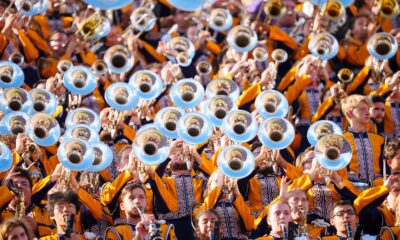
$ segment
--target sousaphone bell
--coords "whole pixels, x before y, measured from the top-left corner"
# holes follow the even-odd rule
[[[236,102],[239,98],[240,94],[240,90],[238,85],[237,84],[237,83],[232,80],[224,78],[219,78],[213,80],[207,84],[206,91],[206,96],[207,98],[211,98],[217,95],[229,96],[232,100],[232,101],[236,103]]]
[[[186,78],[188,79],[183,79],[176,82],[173,85],[170,92],[170,97],[172,101],[177,107],[184,108],[192,108],[197,106],[203,100],[204,94],[204,89],[200,82],[193,79]]]
[[[325,61],[331,59],[337,55],[339,49],[339,45],[337,39],[332,35],[329,33],[325,32],[316,35],[312,37],[310,42],[309,43],[308,47],[313,56],[317,57],[318,58],[323,61]]]
[[[335,134],[327,134],[318,140],[314,150],[316,158],[322,167],[328,170],[336,171],[345,168],[350,162],[352,158],[352,151],[350,143],[346,140],[343,136]]]
[[[97,132],[89,125],[85,124],[78,124],[67,129],[64,134],[64,137],[69,138],[78,138],[88,142],[89,143],[99,142],[99,136]]]
[[[120,9],[125,6],[126,6],[132,2],[131,0],[83,0],[86,4],[91,5],[96,8],[98,8],[104,10],[115,10]]]
[[[154,165],[159,164],[165,161],[169,155],[170,148],[170,144],[169,139],[158,130],[154,124],[148,124],[144,126],[136,133],[135,138],[132,144],[133,150],[138,159],[143,163],[147,165]]]
[[[381,33],[376,33],[372,36],[370,38],[367,45],[367,49],[369,53],[370,53],[372,57],[380,61],[388,60],[389,59],[393,57],[397,52],[398,48],[398,44],[396,40],[391,34],[383,32],[379,32]]]
[[[28,132],[29,128],[29,117],[26,113],[22,112],[11,112],[13,113],[6,114],[2,120],[6,127],[7,131],[8,132],[4,134],[11,134],[15,136],[16,136],[20,133],[25,134]]]
[[[32,105],[32,100],[30,95],[25,89],[21,88],[13,87],[14,88],[9,88],[4,91],[1,96],[0,103],[0,110],[5,114],[7,114],[11,112],[21,111],[22,112],[29,113],[30,110]]]
[[[29,123],[30,128],[28,134],[31,139],[37,144],[41,146],[50,146],[57,143],[59,139],[61,134],[61,130],[59,124],[55,118],[48,114],[44,113],[37,113],[32,115],[30,119],[30,125]]]
[[[225,135],[232,140],[236,142],[247,142],[253,139],[257,134],[257,130],[258,126],[255,117],[248,112],[243,110],[234,110],[230,112],[224,119],[222,125],[222,130]]]
[[[157,98],[161,93],[163,86],[161,78],[155,73],[153,71],[147,70],[141,70],[133,74],[129,80],[129,84],[133,86],[135,88],[138,95],[141,99],[148,100]]]
[[[87,170],[87,171],[92,172],[97,172],[101,171],[105,169],[112,163],[113,159],[113,153],[110,147],[102,142],[95,142],[90,144],[93,148],[94,155],[94,159],[91,165]]]
[[[110,72],[118,74],[120,74],[124,73],[128,71],[133,67],[134,61],[134,57],[126,47],[121,45],[116,45],[111,47],[106,51],[106,52],[104,56],[104,60]]]
[[[201,144],[207,141],[211,136],[213,131],[211,122],[201,113],[191,112],[192,113],[187,113],[180,117],[178,124],[178,136],[182,139],[187,143],[192,144]]]
[[[258,137],[261,143],[268,148],[274,150],[278,150],[286,148],[291,144],[294,139],[295,135],[295,131],[293,125],[287,120],[283,118],[270,118],[262,123],[259,128],[258,133]]]
[[[252,50],[256,47],[258,39],[257,35],[254,30],[246,26],[240,25],[238,25],[231,29],[228,34],[227,41],[228,45],[234,50],[241,53],[246,53]]]
[[[174,107],[166,107],[157,112],[154,122],[157,129],[166,136],[171,139],[175,139],[179,137],[177,131],[178,126],[178,122],[180,118],[184,113],[181,109]]]
[[[99,132],[101,128],[100,118],[99,117],[97,113],[90,109],[86,108],[77,108],[70,112],[69,112],[65,121],[66,128],[68,129],[78,124],[84,124],[88,125],[92,128],[97,132]]]
[[[176,62],[181,66],[186,67],[190,65],[195,54],[195,48],[193,44],[188,38],[184,37],[174,37],[168,41],[168,44],[171,49],[176,51],[178,53],[175,57]]]
[[[35,88],[29,91],[29,93],[32,98],[32,108],[30,114],[33,114],[38,112],[42,112],[51,115],[53,115],[57,109],[58,105],[58,102],[56,98],[53,93],[49,92],[50,91],[43,89]]]
[[[259,114],[265,119],[272,118],[276,117],[281,118],[286,116],[289,110],[289,105],[287,100],[285,96],[281,93],[275,90],[265,90],[258,95],[255,102],[256,109]]]
[[[70,170],[75,171],[81,171],[86,170],[91,167],[93,162],[95,158],[93,147],[92,147],[86,142],[81,139],[71,138],[64,138],[57,151],[57,155],[60,162],[63,166]]]
[[[235,179],[241,179],[247,177],[254,170],[255,164],[255,159],[253,154],[246,148],[242,146],[238,145],[230,145],[232,146],[225,147],[218,156],[217,161],[218,167],[224,175],[230,178]]]
[[[140,7],[135,9],[132,13],[130,17],[131,23],[133,27],[136,31],[143,32],[148,32],[153,29],[157,20],[157,19],[152,10],[152,9],[145,7]]]
[[[21,68],[16,64],[12,62],[8,61],[1,61],[0,64],[0,87],[3,88],[7,88],[18,87],[22,85],[25,79],[24,73],[23,72]]]
[[[227,96],[217,95],[207,100],[206,100],[202,106],[202,113],[209,118],[212,123],[215,127],[221,127],[224,119],[228,114],[230,112],[237,109],[237,107],[233,102],[231,98]]]
[[[225,31],[229,29],[232,26],[233,20],[232,16],[228,10],[221,8],[214,8],[216,9],[212,9],[208,18],[208,20],[210,28],[216,31]]]
[[[96,88],[97,84],[97,79],[95,74],[89,68],[81,66],[72,66],[65,72],[63,80],[64,82],[65,87],[72,93],[78,95],[83,95],[91,93]]]
[[[134,87],[127,83],[112,83],[106,90],[105,95],[105,99],[109,106],[119,111],[124,111],[131,110],[136,106],[139,101],[139,98],[134,88]]]
[[[333,134],[342,135],[343,133],[342,129],[335,123],[331,121],[327,120],[319,120],[312,124],[309,128],[307,132],[307,138],[311,146],[315,146],[317,143],[319,139],[328,134]]]
[[[13,163],[13,157],[11,152],[7,145],[2,142],[0,142],[0,172],[4,172],[9,170],[12,167]]]

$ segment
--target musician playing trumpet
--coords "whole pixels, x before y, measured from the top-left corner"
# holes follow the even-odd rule
[[[124,187],[120,196],[121,200],[120,207],[125,213],[126,217],[123,222],[107,229],[104,239],[109,239],[113,240],[122,239],[132,239],[139,240],[146,239],[149,237],[159,236],[163,239],[175,239],[175,234],[172,226],[166,224],[162,221],[158,221],[153,214],[146,214],[147,207],[146,196],[145,192],[140,183],[130,183]]]

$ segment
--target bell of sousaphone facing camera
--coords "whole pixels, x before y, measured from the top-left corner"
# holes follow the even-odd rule
[[[22,112],[13,112],[5,115],[3,120],[2,120],[5,124],[8,131],[10,133],[15,136],[16,136],[20,133],[24,134],[28,131],[29,127],[29,117],[26,113]]]
[[[350,163],[352,156],[352,150],[350,144],[343,136],[335,134],[328,134],[319,139],[315,147],[315,151],[316,157],[322,167],[328,170],[332,170],[334,171],[339,170],[346,167]]]
[[[166,160],[169,154],[170,148],[170,144],[169,139],[158,130],[154,124],[148,124],[140,129],[137,133],[133,142],[132,146],[136,156],[137,156],[140,161],[148,165],[154,165],[159,164]]]
[[[258,126],[255,118],[249,112],[241,110],[232,110],[224,119],[222,125],[222,129],[225,135],[232,140],[236,142],[247,142],[253,139],[257,134],[257,130]]]
[[[244,178],[250,174],[254,169],[255,163],[255,159],[253,155],[249,150],[242,146],[238,145],[232,145],[223,149],[219,155],[217,161],[218,167],[224,175],[230,178],[235,179],[240,179]]]
[[[140,32],[147,32],[154,28],[157,19],[152,11],[153,10],[145,7],[140,7],[135,9],[132,13],[130,17],[131,23],[135,30],[139,31]]]
[[[31,94],[32,102],[32,108],[30,112],[32,114],[36,112],[41,112],[46,113],[51,115],[54,114],[57,108],[58,104],[58,102],[55,96],[50,92],[44,89],[40,89],[36,88],[29,91],[30,96]]]
[[[308,47],[311,53],[316,57],[323,61],[331,59],[337,55],[339,48],[338,42],[336,38],[332,35],[328,33],[324,32],[316,35],[312,37],[311,41],[309,43]]]
[[[127,48],[121,45],[117,45],[110,47],[106,52],[104,56],[104,60],[110,72],[118,74],[120,74],[124,73],[128,71],[133,67],[134,59],[134,58],[130,52]]]
[[[32,115],[30,119],[30,124],[29,137],[37,144],[41,146],[50,146],[57,143],[58,139],[59,139],[61,134],[61,130],[59,125],[56,119],[50,115],[45,113],[37,113]]]
[[[92,164],[95,158],[93,147],[86,142],[80,139],[70,138],[64,138],[57,151],[57,155],[60,163],[68,169],[75,171],[80,171],[87,170]]]
[[[289,110],[289,105],[285,96],[281,93],[277,91],[273,90],[265,90],[258,95],[255,102],[256,109],[259,114],[265,119],[271,118],[274,117],[285,117],[287,114]]]
[[[248,52],[255,48],[258,40],[257,35],[251,28],[242,25],[238,25],[230,30],[228,34],[227,41],[230,47],[236,51],[237,52],[243,53]]]
[[[210,15],[208,19],[210,28],[215,30],[218,31],[225,31],[229,29],[232,25],[233,20],[232,16],[228,10],[220,8],[216,8],[211,10]]]
[[[94,156],[95,154],[94,159],[91,165],[87,170],[88,171],[93,172],[97,172],[106,169],[111,163],[113,159],[113,154],[111,148],[107,145],[101,142],[94,142],[96,143],[91,143],[92,148],[93,146]]]
[[[160,94],[162,90],[163,86],[161,78],[155,73],[149,70],[140,70],[131,76],[129,83],[131,85],[135,88],[138,95],[141,99],[152,99],[157,98]]]
[[[155,123],[156,128],[169,138],[174,139],[178,138],[178,135],[177,130],[179,126],[178,127],[178,122],[180,118],[184,113],[183,111],[178,108],[174,107],[166,107],[157,112],[154,123]]]
[[[119,111],[125,111],[133,109],[137,104],[139,101],[139,97],[134,87],[131,85],[127,83],[112,83],[107,89],[105,93],[105,99],[108,104],[113,108]]]
[[[230,111],[235,110],[237,109],[236,105],[235,105],[230,97],[221,95],[218,95],[211,98],[206,101],[205,102],[202,108],[202,113],[209,118],[213,125],[217,127],[221,127],[222,125],[223,119],[227,116]]]
[[[331,121],[325,120],[321,120],[312,124],[309,128],[307,132],[307,138],[311,145],[314,146],[316,145],[319,139],[328,134],[335,134],[342,135],[343,133],[342,129],[335,123]]]
[[[73,127],[78,124],[84,124],[89,125],[97,132],[99,132],[101,127],[100,120],[100,119],[97,113],[90,109],[86,108],[78,108],[68,113],[65,123],[67,129]]]
[[[239,86],[233,81],[229,79],[221,78],[217,78],[208,83],[206,89],[206,94],[207,98],[211,98],[217,95],[230,96],[233,102],[236,102],[239,97],[240,93]]]
[[[391,34],[383,32],[379,32],[381,33],[376,33],[368,39],[367,49],[371,56],[376,59],[381,61],[390,59],[391,58],[397,53],[398,45],[397,41],[396,40]]]
[[[0,87],[4,88],[8,88],[17,87],[21,86],[25,79],[24,74],[21,68],[16,64],[12,62],[8,61],[0,61]]]
[[[170,94],[171,99],[173,103],[175,103],[177,107],[184,108],[192,108],[197,106],[203,100],[204,94],[204,89],[200,82],[193,79],[186,78],[188,79],[183,79],[176,82],[174,84],[171,89]]]
[[[0,172],[4,172],[9,170],[12,167],[13,163],[13,157],[11,152],[7,145],[2,142],[0,142]]]
[[[295,133],[293,125],[287,120],[283,118],[270,118],[263,122],[260,126],[258,132],[258,137],[261,143],[268,148],[275,150],[283,149],[287,147],[291,144],[295,137]]]
[[[97,142],[99,141],[99,136],[97,132],[89,125],[85,124],[77,124],[67,129],[64,134],[64,137],[73,138],[77,138],[82,139],[90,143]]]
[[[32,99],[29,93],[25,90],[21,88],[7,88],[2,94],[2,96],[0,100],[0,110],[5,114],[12,112],[16,112],[19,111],[27,113],[29,113],[31,109],[32,103]]]
[[[71,66],[65,73],[63,78],[64,84],[67,89],[73,93],[77,95],[82,95],[91,93],[96,87],[97,85],[96,75],[89,68],[81,66]]]
[[[187,113],[180,117],[178,124],[178,136],[186,142],[190,144],[200,144],[205,142],[211,137],[212,131],[212,125],[208,118],[206,118],[203,114],[199,113],[191,112],[192,113]]]

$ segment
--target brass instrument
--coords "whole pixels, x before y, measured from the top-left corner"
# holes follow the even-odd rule
[[[111,136],[109,137],[111,138],[110,140],[114,138],[116,133],[117,133],[117,127],[118,123],[121,118],[123,114],[122,112],[114,109],[111,109],[109,113],[108,118],[109,122],[108,123],[107,128],[110,132]],[[119,100],[122,101],[124,100]]]
[[[17,52],[13,53],[9,56],[9,61],[15,63],[15,64],[20,65],[24,62],[24,57],[21,53]]]
[[[346,97],[345,94],[345,89],[347,85],[351,83],[354,77],[354,76],[353,72],[350,69],[346,68],[342,68],[338,73],[338,77],[340,81],[338,83],[339,89],[337,102]]]
[[[258,62],[263,62],[267,60],[268,58],[268,53],[266,49],[267,48],[261,47],[257,47],[253,50],[252,54],[254,59]]]
[[[399,3],[395,0],[380,0],[379,7],[379,9],[380,15],[386,18],[392,18],[396,17],[399,13]]]
[[[93,63],[92,69],[96,74],[96,75],[104,77],[108,74],[108,71],[106,63],[103,60],[99,59]]]
[[[71,179],[70,181],[71,175],[71,171],[69,169],[65,168],[64,167],[60,178],[58,182],[59,186],[59,190],[62,191],[67,191],[71,189]]]
[[[211,64],[209,62],[205,61],[202,61],[198,63],[196,67],[197,74],[200,76],[209,75],[211,73],[212,69]]]
[[[17,218],[21,218],[25,216],[26,207],[25,206],[25,194],[22,190],[18,191],[18,197],[17,195],[18,201],[15,212],[15,217]]]
[[[56,75],[57,82],[56,89],[60,88],[64,83],[63,82],[63,76],[73,65],[71,61],[67,60],[62,60],[58,62],[57,67],[58,73]]]
[[[278,19],[284,16],[286,12],[286,8],[282,0],[268,0],[264,7],[264,10],[267,15],[273,19]]]
[[[275,87],[275,81],[277,77],[278,69],[279,65],[287,60],[288,56],[287,52],[285,50],[281,49],[275,49],[271,54],[273,61],[268,64],[267,70],[270,77],[271,78],[269,83],[267,87],[267,89],[271,89]]]
[[[1,66],[0,69],[0,77],[1,81],[6,82],[4,83],[9,83],[13,80],[13,76],[14,72],[12,67],[8,66]]]
[[[333,20],[337,20],[342,18],[345,13],[345,8],[343,4],[340,1],[336,0],[328,0],[330,1],[326,1],[326,2],[323,6],[321,12],[330,19]]]
[[[96,12],[91,15],[91,16],[87,18],[82,20],[81,24],[78,29],[75,33],[75,35],[80,34],[80,35],[84,41],[85,40],[92,37],[92,38],[97,36],[96,35],[98,32],[98,28],[102,25],[103,19],[99,12]]]
[[[308,238],[309,234],[307,223],[307,214],[304,208],[302,207],[300,207],[299,210],[300,213],[301,211],[303,218],[302,216],[301,223],[299,225],[299,237],[304,236]]]

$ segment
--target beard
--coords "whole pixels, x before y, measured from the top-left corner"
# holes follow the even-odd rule
[[[170,167],[172,171],[187,170],[188,170],[187,167],[186,162],[177,161],[173,161],[173,163],[172,161]]]
[[[113,140],[111,134],[111,132],[107,130],[102,130],[104,131],[101,131],[99,136],[100,140],[104,142],[108,142],[112,140]]]
[[[272,166],[268,166],[262,165],[262,166],[258,168],[257,173],[262,175],[265,176],[270,175],[268,174],[273,174],[275,173],[273,168]]]

